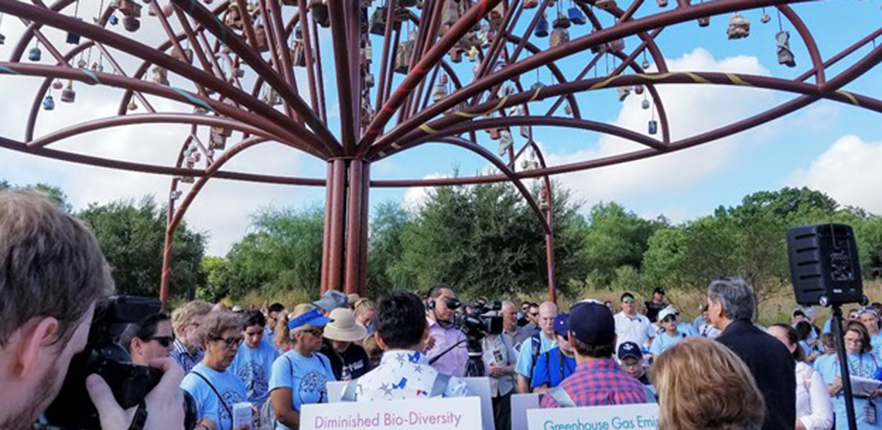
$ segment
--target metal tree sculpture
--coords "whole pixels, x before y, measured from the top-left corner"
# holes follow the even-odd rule
[[[521,192],[546,232],[549,297],[555,300],[551,175],[600,167],[669,153],[739,133],[793,112],[823,98],[880,112],[882,101],[842,89],[882,61],[882,47],[873,47],[862,56],[855,54],[881,34],[879,28],[837,54],[823,59],[810,29],[789,5],[805,0],[718,0],[695,3],[685,0],[620,4],[613,0],[417,0],[231,0],[211,5],[212,0],[114,0],[105,6],[102,0],[93,20],[79,20],[80,0],[59,0],[48,6],[41,1],[0,0],[0,13],[18,18],[26,27],[6,62],[0,62],[0,74],[44,78],[31,106],[23,140],[0,137],[0,146],[40,156],[99,166],[166,175],[172,177],[160,299],[166,302],[173,233],[197,194],[211,178],[297,185],[327,186],[321,288],[365,293],[369,188],[373,187],[431,186],[509,181]],[[771,19],[764,8],[774,8],[801,39],[808,54],[806,71],[796,78],[692,71],[670,72],[655,39],[667,27],[695,23],[704,28],[713,16],[729,14],[728,39],[742,39],[751,33],[745,13],[755,13],[763,24]],[[665,107],[656,87],[667,83],[751,87],[794,93],[795,98],[751,117],[693,136],[673,141]],[[178,154],[169,154],[170,165],[140,163],[52,149],[52,143],[93,131],[136,124],[189,124]],[[370,165],[432,141],[467,149],[490,162],[500,174],[427,180],[370,180]],[[604,133],[638,143],[644,149],[570,164],[548,165],[532,135],[534,125]],[[259,172],[223,171],[223,165],[249,147],[275,141],[327,162],[326,179],[274,176]],[[79,91],[93,85],[122,90],[117,115],[81,123],[36,137],[37,114],[56,108],[52,90],[60,91],[60,102],[74,102]],[[576,96],[600,90],[616,90],[622,99],[632,92],[643,96],[643,108],[654,112],[645,132],[584,118],[585,109]],[[796,65],[789,34],[780,23],[775,39],[779,64],[788,67]],[[158,113],[150,101],[175,101],[186,108]],[[327,96],[334,93],[339,105],[339,120],[329,121]],[[544,85],[530,73],[541,68],[549,70],[555,81]],[[541,179],[538,199],[523,182],[528,177]],[[850,65],[828,79],[828,70],[848,57]],[[597,76],[601,58],[619,65]],[[101,59],[91,65],[87,59],[95,49]],[[496,141],[497,154],[486,148],[488,141]],[[159,41],[153,47],[143,42],[152,36]],[[656,67],[650,73],[647,53]],[[333,64],[333,72],[322,70],[325,64]],[[125,64],[135,65],[136,71],[125,71]]]

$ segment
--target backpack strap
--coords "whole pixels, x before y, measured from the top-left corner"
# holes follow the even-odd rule
[[[530,378],[532,378],[533,373],[537,364],[538,358],[540,354],[541,346],[541,332],[534,334],[531,338],[531,361]]]
[[[220,403],[228,413],[232,422],[233,414],[231,409],[226,403],[221,395],[211,383],[207,377],[196,371],[192,370],[191,372],[199,377],[208,384],[211,389],[217,396]],[[219,421],[217,424],[219,429],[221,427],[221,423]]]
[[[443,396],[446,391],[452,376],[446,374],[438,373],[433,385],[430,395],[430,397],[436,397]]]
[[[546,395],[550,395],[561,407],[566,408],[576,407],[575,403],[571,397],[561,386],[557,386],[550,389],[546,391]]]

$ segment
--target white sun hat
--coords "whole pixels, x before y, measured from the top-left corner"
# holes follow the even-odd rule
[[[347,308],[337,308],[330,313],[329,317],[332,321],[325,326],[323,335],[326,339],[347,342],[353,342],[363,340],[367,335],[367,331],[364,326],[356,322],[353,311]]]

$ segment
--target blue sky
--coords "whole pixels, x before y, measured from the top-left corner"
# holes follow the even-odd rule
[[[711,212],[718,205],[736,205],[745,194],[789,186],[809,186],[825,191],[842,203],[860,206],[882,214],[882,198],[877,190],[882,178],[877,160],[882,160],[882,129],[878,114],[838,103],[820,102],[760,128],[692,149],[626,165],[557,176],[589,206],[600,201],[616,201],[643,216],[652,217],[662,214],[679,223]],[[774,34],[778,31],[777,17],[772,10],[772,22],[760,24],[761,11],[743,12],[752,24],[752,35],[745,40],[729,41],[725,35],[728,16],[713,17],[711,27],[702,29],[692,22],[666,29],[657,40],[671,70],[728,71],[792,78],[804,72],[810,64],[807,52],[795,31],[784,21],[798,65],[792,70],[776,63]],[[324,189],[214,181],[207,186],[186,217],[189,224],[210,234],[209,255],[224,255],[231,244],[248,231],[250,214],[265,206],[307,206],[323,203]],[[88,204],[152,194],[162,201],[168,190],[167,178],[77,166],[0,150],[0,177],[15,183],[48,182],[62,187],[78,210]],[[671,121],[674,138],[686,137],[751,115],[795,97],[789,94],[726,87],[673,85],[660,88]],[[825,59],[877,28],[882,11],[877,2],[843,2],[827,1],[794,5],[794,9],[811,28]],[[124,130],[96,133],[58,144],[58,148],[120,157],[125,159],[168,163],[184,128],[139,126]],[[464,175],[489,171],[487,162],[467,151],[438,145],[426,145],[375,164],[372,170],[373,179],[437,177],[451,174],[456,168]],[[637,148],[634,144],[594,133],[544,128],[534,132],[548,159],[554,164],[583,160]],[[322,162],[275,145],[249,150],[225,168],[322,178],[326,169]],[[621,104],[613,89],[578,95],[585,119],[605,121],[645,133],[650,113],[639,107],[641,99],[633,94]],[[41,114],[38,130],[47,133],[78,119],[114,115],[117,92],[91,89],[88,97],[83,90],[77,104]],[[1,135],[21,139],[26,105],[17,106],[11,100],[31,100],[33,92],[20,83],[34,84],[38,81],[0,75],[0,92],[7,94],[0,126]],[[395,200],[416,208],[425,191],[419,189],[380,189],[372,191],[371,204]],[[878,67],[845,89],[878,98],[882,68]],[[565,74],[573,77],[590,57],[582,53],[559,63]],[[13,40],[21,25],[7,16],[0,30]],[[336,92],[327,94],[332,131],[336,129]],[[326,83],[333,79],[333,65],[328,55],[324,55]],[[648,1],[637,17],[657,11],[656,3]],[[156,101],[158,109],[181,110],[179,104]],[[828,79],[852,63],[852,57],[828,72]],[[495,153],[497,144],[481,134],[481,144]],[[530,110],[544,112],[550,101],[533,104]],[[585,34],[586,27],[571,27],[572,38]],[[8,58],[12,43],[0,47],[0,58]],[[472,76],[466,60],[459,66],[462,76]],[[546,71],[538,73],[542,82],[551,83],[551,75]],[[374,56],[380,56],[380,38],[374,38]],[[533,83],[534,71],[522,78],[526,87]],[[633,37],[626,41],[626,49],[637,45]],[[605,73],[605,60],[601,60],[600,74]],[[325,31],[321,39],[326,44],[330,37]],[[547,47],[547,38],[535,43]]]

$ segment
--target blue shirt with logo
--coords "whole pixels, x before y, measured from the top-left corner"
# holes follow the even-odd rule
[[[234,360],[229,369],[241,379],[246,388],[248,401],[258,407],[264,403],[269,395],[269,381],[273,363],[279,355],[278,351],[271,345],[265,342],[260,342],[256,348],[248,347],[243,341]]]
[[[189,393],[195,400],[198,418],[208,417],[217,424],[217,430],[233,430],[232,421],[232,411],[235,404],[246,401],[246,391],[242,382],[229,368],[223,372],[219,372],[199,362],[185,377],[181,383],[181,388]],[[207,378],[208,384],[202,377]]]
[[[279,388],[291,388],[293,410],[300,412],[303,404],[328,403],[327,382],[336,380],[328,358],[317,352],[313,353],[311,357],[306,357],[293,350],[278,357],[273,363],[270,381],[270,391]],[[286,425],[278,423],[276,430],[290,430]]]

